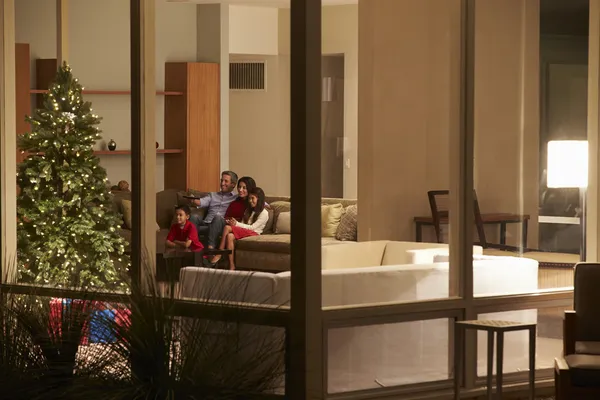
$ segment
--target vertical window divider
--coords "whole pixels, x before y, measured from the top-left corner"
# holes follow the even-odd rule
[[[0,161],[1,179],[0,224],[1,228],[0,237],[0,249],[1,253],[0,278],[2,283],[13,283],[17,276],[17,268],[16,261],[17,245],[16,196],[12,197],[17,191],[16,180],[16,136],[15,73],[15,0],[2,0],[0,7],[0,22],[2,26],[2,37],[0,53],[1,57],[0,111],[0,148],[1,154]]]
[[[323,375],[323,323],[321,281],[321,87],[321,0],[291,0],[290,21],[290,33],[291,57],[290,61],[291,175],[291,197],[293,204],[291,219],[291,303],[288,347],[289,353],[286,375],[286,399],[325,398],[326,392]]]
[[[457,296],[464,299],[463,319],[476,319],[473,301],[473,262],[474,184],[474,116],[475,52],[475,0],[461,0],[460,7],[460,62],[458,91],[460,96],[457,113],[458,117],[457,125],[459,129],[451,131],[450,208],[450,296]],[[463,369],[464,386],[468,388],[474,387],[476,379],[476,334],[467,331],[463,354],[455,354],[450,345],[451,360],[455,357],[464,357]],[[449,343],[454,343],[452,328]]]
[[[155,175],[156,156],[155,147],[155,97],[156,89],[155,66],[155,0],[130,0],[131,80],[131,134],[132,210],[131,273],[132,285],[134,289],[148,290],[155,275],[156,240],[155,225],[156,206]]]

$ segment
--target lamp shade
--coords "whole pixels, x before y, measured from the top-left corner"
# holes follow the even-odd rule
[[[564,140],[557,140],[548,142],[547,167],[547,186],[550,188],[585,188],[588,184],[588,141]]]

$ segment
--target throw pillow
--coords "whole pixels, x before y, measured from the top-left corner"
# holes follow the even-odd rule
[[[289,211],[287,212],[281,212],[278,217],[276,226],[275,227],[275,233],[278,234],[290,234],[291,232],[291,212]]]
[[[126,228],[130,230],[132,229],[132,204],[131,200],[127,200],[123,199],[122,201],[123,219],[124,219]],[[160,231],[160,226],[155,221],[156,227],[156,231]]]
[[[342,215],[344,211],[342,204],[330,204],[328,205],[322,205],[321,210],[321,237],[335,237]]]
[[[274,232],[274,213],[273,211],[271,208],[267,209],[269,218],[265,227],[263,231],[263,234],[273,234]]]
[[[346,208],[345,212],[342,216],[335,236],[337,240],[344,241],[357,241],[357,205],[351,205]]]
[[[275,201],[277,202],[270,203],[270,208],[272,209],[273,213],[273,226],[276,227],[277,225],[277,221],[279,214],[283,212],[287,212],[291,211],[291,203],[286,201]]]

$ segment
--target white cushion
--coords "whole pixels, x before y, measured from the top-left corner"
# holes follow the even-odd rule
[[[447,252],[448,245],[441,243],[409,242],[394,241],[389,241],[386,246],[381,265],[390,265],[409,264],[412,260],[412,256],[409,256],[408,252],[413,250],[428,249],[446,249]]]
[[[321,261],[323,270],[334,269],[342,269],[366,267],[377,266],[381,265],[382,257],[388,241],[373,241],[371,242],[356,242],[340,244],[335,246],[326,246],[322,247]]]

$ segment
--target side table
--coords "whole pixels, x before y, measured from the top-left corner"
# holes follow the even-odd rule
[[[494,347],[494,333],[497,337],[496,360],[496,399],[502,399],[503,369],[504,333],[514,331],[525,330],[529,330],[529,380],[530,390],[529,399],[535,400],[535,366],[536,344],[536,323],[528,323],[492,320],[471,320],[469,321],[459,321],[455,322],[454,337],[454,396],[455,400],[459,400],[463,368],[463,354],[465,335],[467,329],[479,330],[488,332],[487,360],[487,400],[493,399],[493,369]]]

